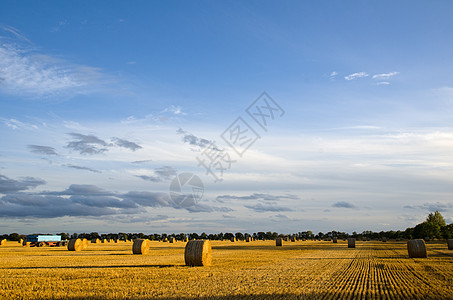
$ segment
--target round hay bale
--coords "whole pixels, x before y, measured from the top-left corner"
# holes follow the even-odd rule
[[[282,238],[277,238],[276,241],[276,246],[282,246]]]
[[[147,239],[135,239],[132,247],[133,254],[138,254],[147,255],[149,252],[149,242],[151,242]]]
[[[71,251],[79,251],[83,250],[83,241],[80,239],[71,239],[68,244],[68,250]]]
[[[453,250],[453,239],[449,239],[447,240],[448,250]]]
[[[354,238],[349,238],[347,239],[348,243],[348,248],[355,248],[355,243],[356,239]]]
[[[425,258],[427,257],[427,253],[425,244],[424,240],[420,239],[417,239],[413,240],[409,240],[407,243],[407,247],[408,253],[410,258]]]
[[[85,237],[82,241],[82,246],[83,244],[82,250],[84,250],[88,248],[89,241],[88,243],[88,241]]]
[[[337,237],[333,237],[332,241],[334,242],[332,243],[337,243]]]
[[[211,244],[209,240],[194,240],[190,241],[186,244],[185,251],[185,264],[188,266],[210,266],[212,263],[212,251]]]
[[[6,243],[6,239],[2,239],[1,241],[0,239],[0,245],[5,245]]]
[[[101,241],[99,239],[95,238],[96,239],[92,239],[91,242],[92,243],[98,243]]]

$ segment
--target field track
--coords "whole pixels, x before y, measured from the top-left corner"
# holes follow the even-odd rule
[[[275,247],[275,241],[235,242],[213,241],[213,267],[184,267],[184,242],[175,243],[151,242],[150,255],[131,255],[132,243],[104,244],[90,244],[87,250],[80,252],[70,252],[63,248],[32,248],[22,247],[15,241],[0,247],[0,299],[149,299],[154,298],[177,299],[194,299],[198,298],[215,299],[281,299],[285,298],[318,299],[453,299],[453,251],[448,251],[445,243],[435,242],[427,244],[428,259],[408,259],[405,242],[356,242],[356,249],[347,249],[347,242],[341,241],[336,244],[324,241],[284,242],[283,247]]]

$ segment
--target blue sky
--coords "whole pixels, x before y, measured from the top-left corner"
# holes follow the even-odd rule
[[[451,13],[453,5],[450,1],[316,1],[136,1],[132,2],[112,1],[1,1],[0,13],[0,231],[29,233],[62,231],[235,232],[277,231],[282,232],[343,230],[349,231],[404,229],[422,221],[429,212],[438,209],[449,222],[453,222],[453,85],[451,72],[453,43]],[[203,197],[192,207],[182,207],[174,203],[169,195],[170,182],[184,171],[200,176],[205,188]],[[240,116],[260,137],[240,157],[220,136]],[[264,91],[282,108],[263,130],[245,111]],[[196,161],[212,149],[220,150],[218,156],[232,160],[218,182]]]

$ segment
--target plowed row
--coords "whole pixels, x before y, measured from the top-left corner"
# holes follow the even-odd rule
[[[405,243],[358,242],[356,249],[348,249],[345,241],[335,244],[327,242],[305,242],[285,243],[283,247],[275,247],[274,241],[238,242],[219,242],[213,241],[213,266],[208,268],[198,267],[192,268],[184,266],[184,243],[179,242],[175,244],[152,242],[149,256],[131,255],[131,243],[107,244],[91,244],[87,250],[75,253],[62,248],[24,248],[15,243],[10,242],[0,248],[0,299],[111,299],[130,298],[135,299],[158,298],[185,299],[205,298],[216,299],[247,298],[270,299],[274,298],[359,299],[453,299],[453,251],[448,251],[444,243],[432,243],[427,245],[429,258],[425,259],[408,259]]]

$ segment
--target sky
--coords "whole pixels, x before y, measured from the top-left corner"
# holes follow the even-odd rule
[[[188,232],[208,233],[273,231],[288,233],[310,230],[314,232],[336,230],[348,232],[403,230],[423,221],[428,213],[439,210],[449,223],[453,222],[453,41],[452,1],[133,1],[7,1],[0,2],[0,233],[115,232],[171,233]]]

